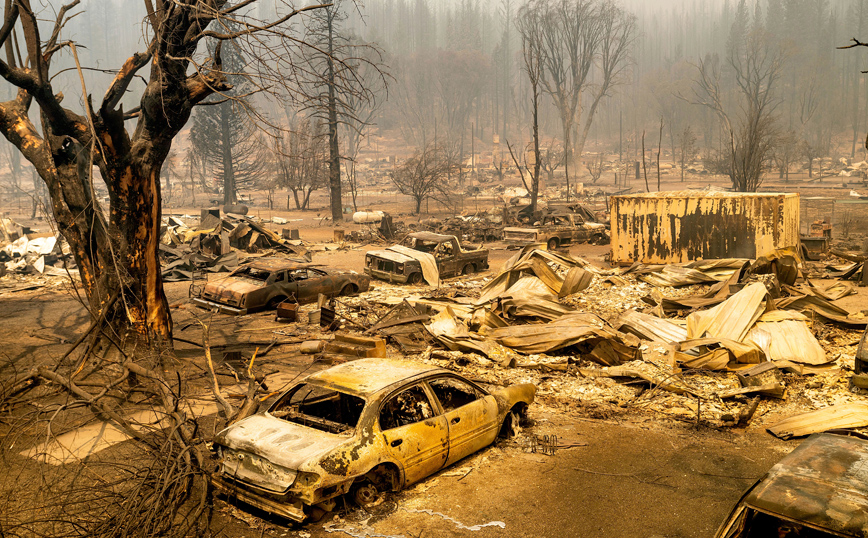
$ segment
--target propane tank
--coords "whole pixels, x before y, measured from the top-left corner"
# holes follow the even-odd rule
[[[353,222],[359,224],[367,224],[378,223],[382,220],[385,215],[383,211],[359,211],[353,214]]]

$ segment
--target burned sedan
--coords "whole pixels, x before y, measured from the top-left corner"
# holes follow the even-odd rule
[[[537,388],[527,383],[489,391],[448,370],[415,362],[377,358],[356,360],[313,374],[281,395],[265,412],[246,418],[218,433],[213,444],[220,465],[211,482],[224,494],[258,508],[300,522],[317,510],[331,510],[338,496],[349,493],[362,507],[377,502],[385,491],[397,491],[491,444],[501,431],[508,431],[532,402]]]
[[[868,537],[868,450],[868,440],[837,434],[814,434],[775,465],[767,474],[748,490],[716,533],[714,538],[749,538],[760,537],[789,538]]]
[[[241,266],[224,279],[208,282],[204,287],[198,297],[193,297],[193,304],[208,309],[217,308],[220,312],[241,315],[267,309],[273,309],[280,303],[288,299],[303,304],[315,302],[319,294],[330,296],[350,295],[369,290],[370,279],[368,276],[355,273],[333,271],[324,267],[276,258],[263,258]]]

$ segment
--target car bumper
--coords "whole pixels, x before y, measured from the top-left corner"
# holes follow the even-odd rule
[[[383,271],[371,269],[366,267],[364,270],[365,273],[373,278],[390,282],[407,283],[408,279],[408,275],[399,274]]]
[[[219,474],[211,475],[211,483],[214,488],[231,500],[237,500],[264,511],[298,522],[303,522],[307,517],[304,511],[304,504],[301,500],[288,497],[284,500],[280,500],[259,494],[235,483],[223,479]]]
[[[221,313],[233,315],[244,315],[248,313],[248,309],[235,307],[224,304],[206,300],[198,297],[192,299],[192,303],[201,308],[208,310],[216,309]]]

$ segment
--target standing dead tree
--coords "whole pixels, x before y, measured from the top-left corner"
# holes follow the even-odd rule
[[[288,32],[291,20],[316,6],[294,9],[281,3],[273,21],[253,19],[252,0],[233,5],[224,0],[202,0],[175,2],[146,0],[146,47],[129,57],[119,69],[99,105],[95,107],[90,95],[82,95],[83,108],[77,112],[64,106],[63,95],[54,88],[53,60],[59,51],[67,51],[77,59],[75,42],[61,38],[63,29],[80,1],[74,0],[59,9],[47,37],[29,0],[6,0],[0,44],[7,51],[0,63],[0,77],[18,91],[13,99],[0,104],[0,132],[22,152],[48,186],[53,215],[76,260],[93,318],[99,318],[111,297],[121,297],[102,318],[124,331],[130,327],[154,343],[170,344],[172,325],[160,275],[158,252],[161,207],[160,170],[174,139],[188,120],[194,107],[212,94],[229,91],[218,44],[210,56],[200,44],[206,38],[237,43],[256,64],[251,66],[259,90],[273,88],[293,80],[296,67],[291,55],[275,54],[280,47],[295,49],[305,45]],[[93,193],[90,165],[98,166],[110,199],[107,216]],[[126,95],[138,92],[138,106],[125,110],[121,102]],[[141,80],[146,69],[144,89],[133,88],[133,80]],[[38,114],[41,129],[30,118]],[[128,131],[125,121],[136,122]],[[230,24],[242,29],[232,32]]]
[[[314,12],[307,22],[305,40],[313,46],[302,48],[301,62],[305,65],[299,76],[309,98],[304,106],[327,126],[329,155],[328,159],[330,203],[332,221],[336,223],[343,220],[341,168],[341,154],[339,142],[339,128],[341,124],[358,126],[367,123],[366,112],[376,108],[375,100],[381,88],[385,88],[387,76],[381,63],[383,53],[374,45],[351,38],[341,26],[347,16],[340,0],[335,0]]]
[[[414,212],[419,215],[423,201],[439,193],[448,198],[449,185],[447,179],[457,167],[456,162],[448,156],[443,148],[432,143],[416,153],[391,173],[389,177],[400,193],[411,197],[414,201]]]
[[[697,86],[694,90],[695,103],[702,104],[715,112],[729,138],[727,172],[735,190],[741,192],[755,192],[762,182],[763,174],[771,157],[777,132],[776,125],[776,111],[779,101],[774,91],[784,62],[784,52],[767,38],[764,28],[755,28],[746,34],[743,42],[732,44],[728,57],[728,64],[735,82],[734,92],[736,105],[729,104],[721,84],[721,70],[718,62],[712,59],[701,61],[697,67]]]
[[[539,11],[532,10],[525,7],[520,10],[515,22],[522,39],[522,59],[524,63],[524,71],[527,76],[531,86],[531,104],[532,138],[534,162],[530,188],[531,204],[531,214],[536,212],[539,193],[539,184],[541,161],[539,130],[539,99],[541,91],[540,83],[542,74],[542,67],[541,62],[543,54],[540,41],[532,37],[538,35],[543,31],[539,27],[542,23]],[[521,170],[517,162],[516,166]]]
[[[575,153],[581,154],[599,104],[621,80],[628,65],[630,47],[636,33],[636,19],[610,0],[531,0],[523,10],[524,16],[537,17],[541,23],[529,27],[527,39],[535,43],[541,53],[541,83],[547,94],[551,96],[561,121],[565,154],[565,173],[568,195],[570,190],[569,170]],[[574,147],[572,135],[574,129],[583,120],[584,124]]]
[[[312,192],[328,185],[328,152],[326,135],[320,131],[322,125],[313,119],[299,115],[290,119],[289,130],[285,132],[275,141],[274,153],[278,185],[285,187],[292,192],[296,208],[302,210],[309,209],[310,199]]]

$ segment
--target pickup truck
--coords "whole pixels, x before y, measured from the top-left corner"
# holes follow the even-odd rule
[[[382,250],[371,251],[366,255],[364,272],[372,277],[393,282],[417,284],[424,280],[433,286],[439,285],[439,279],[470,274],[488,269],[488,259],[489,253],[488,249],[464,250],[456,237],[428,232],[411,233],[398,245]]]
[[[535,243],[542,243],[547,245],[550,251],[562,246],[578,243],[592,242],[600,244],[607,243],[610,239],[609,234],[604,224],[593,222],[586,222],[579,214],[571,213],[556,213],[544,215],[539,222],[539,224],[532,227],[510,227],[504,228],[504,240],[513,245],[525,245]]]

